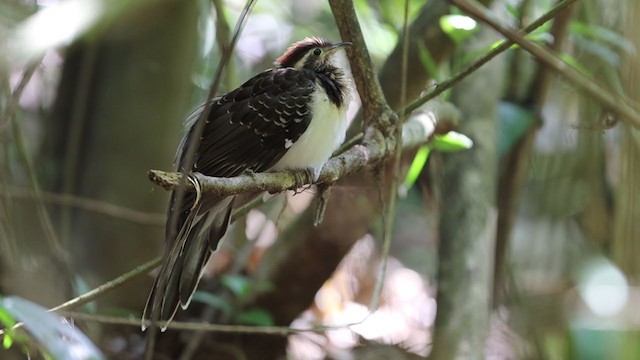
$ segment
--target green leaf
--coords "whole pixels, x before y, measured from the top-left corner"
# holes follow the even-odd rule
[[[451,131],[446,134],[441,136],[437,135],[434,137],[430,144],[433,149],[442,152],[457,152],[469,149],[473,146],[473,142],[470,138],[463,134],[453,131]]]
[[[443,32],[449,36],[456,44],[459,44],[469,37],[476,31],[477,27],[476,21],[469,17],[464,15],[455,15],[445,15],[440,18],[440,26]]]
[[[503,46],[501,45],[507,41],[503,39],[504,40],[499,40],[494,42],[489,46],[489,50],[495,50],[493,49],[500,47],[498,46]],[[513,49],[518,48],[518,45],[514,43],[509,48],[509,49]]]
[[[441,77],[436,63],[431,54],[423,42],[418,42],[419,58],[423,66],[427,71],[431,78],[437,81],[441,81]]]
[[[275,286],[271,283],[267,281],[264,281],[260,282],[254,283],[254,291],[262,293],[270,292],[274,290],[275,290]]]
[[[574,21],[570,25],[570,31],[575,34],[578,34],[587,38],[590,38],[613,46],[619,48],[632,55],[636,54],[637,49],[636,49],[631,41],[620,34],[603,26]]]
[[[84,334],[62,317],[49,312],[44,308],[34,303],[18,297],[7,297],[1,300],[0,306],[7,310],[16,320],[23,322],[25,328],[36,342],[54,359],[92,360],[105,359],[101,352]]]
[[[600,42],[579,36],[575,36],[575,43],[582,49],[586,52],[591,54],[603,61],[605,64],[613,66],[615,68],[619,68],[621,61],[620,54],[606,45]]]
[[[272,326],[274,323],[273,318],[270,313],[262,309],[256,308],[251,308],[241,312],[236,318],[236,322],[243,324],[249,325],[268,326]]]
[[[538,43],[549,43],[553,41],[552,35],[541,26],[541,27],[537,29],[531,33],[526,35],[525,38],[530,41]],[[498,47],[502,45],[507,40],[499,40],[494,42],[489,46],[489,50],[493,50]],[[516,49],[520,47],[518,44],[514,43],[510,47],[509,49]]]
[[[385,22],[391,24],[394,28],[398,28],[402,27],[404,18],[404,1],[402,6],[398,6],[398,1],[377,1],[375,5],[374,11],[377,10],[378,16],[385,20]],[[409,23],[413,22],[412,21],[424,6],[425,0],[409,0]],[[360,14],[358,6],[359,3],[364,3],[368,6],[372,6],[366,1],[359,0],[355,2],[356,6],[356,13]]]
[[[221,297],[211,293],[202,291],[196,291],[193,296],[192,300],[198,302],[206,304],[223,312],[226,316],[232,317],[234,310],[233,306],[227,301]]]
[[[80,276],[75,276],[73,279],[73,285],[74,295],[79,296],[85,294],[92,290],[93,288],[89,286],[85,280]],[[89,313],[97,313],[97,303],[94,301],[90,301],[92,302],[87,303],[82,306]]]
[[[584,74],[587,75],[592,76],[591,71],[582,65],[580,63],[576,58],[568,54],[564,53],[563,53],[558,56],[564,61],[564,62],[573,67]]]
[[[3,327],[9,328],[15,325],[16,322],[9,312],[7,312],[4,308],[0,306],[0,323],[5,326]]]
[[[406,194],[410,188],[414,185],[427,162],[429,156],[432,149],[444,152],[455,152],[465,150],[471,148],[473,144],[473,141],[465,135],[451,131],[444,135],[435,135],[433,139],[429,144],[422,147],[418,150],[411,164],[403,184],[399,190],[402,194]]]
[[[414,185],[427,162],[430,151],[431,150],[429,146],[422,146],[417,152],[412,162],[406,177],[404,181],[404,188],[406,192]]]
[[[540,29],[537,29],[537,30],[525,36],[525,40],[526,39],[533,42],[540,43],[550,43],[553,41],[553,37],[549,32],[545,31],[540,31]]]
[[[3,348],[6,349],[10,349],[13,344],[13,340],[11,336],[10,335],[5,333],[4,335],[3,333]]]
[[[4,309],[1,302],[3,297],[0,297],[0,324],[2,324],[5,329],[3,330],[4,332],[2,342],[4,349],[9,349],[13,344],[13,338],[8,332],[12,331],[12,327],[14,326],[16,322],[15,320],[8,311]]]
[[[369,52],[373,58],[386,58],[398,42],[398,33],[395,28],[386,23],[380,21],[380,16],[376,10],[379,7],[374,8],[367,0],[359,0],[354,2],[360,25],[366,42],[369,46]]]
[[[240,299],[244,299],[251,291],[252,285],[248,278],[244,276],[236,275],[226,275],[221,277],[220,282],[225,286],[235,295]]]
[[[512,4],[507,3],[506,5],[505,3],[505,8],[507,11],[513,18],[518,19],[519,17],[519,11],[518,7],[517,7]]]
[[[498,108],[499,122],[499,127],[497,141],[497,151],[499,156],[504,156],[512,149],[516,142],[521,139],[532,125],[534,117],[532,112],[528,109],[513,103],[505,102],[500,103]]]

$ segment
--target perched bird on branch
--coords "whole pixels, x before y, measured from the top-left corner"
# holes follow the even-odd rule
[[[179,171],[196,172],[215,177],[233,177],[248,171],[259,172],[292,169],[308,171],[313,179],[317,179],[324,164],[344,140],[347,126],[346,111],[351,99],[351,86],[336,56],[337,51],[352,43],[332,43],[324,39],[313,37],[294,43],[275,63],[275,67],[258,74],[233,91],[211,99],[209,116],[200,119],[206,105],[201,105],[187,120],[188,130],[179,147],[177,157]],[[170,200],[166,226],[164,259],[144,310],[143,320],[169,321],[174,317],[179,305],[186,310],[198,284],[204,266],[226,232],[234,205],[242,195],[220,197],[210,194],[174,190]],[[188,149],[196,141],[193,167],[185,169]],[[202,136],[195,134],[198,121],[204,121]]]

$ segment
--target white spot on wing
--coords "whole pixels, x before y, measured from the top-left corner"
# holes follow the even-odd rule
[[[285,138],[285,143],[284,145],[285,149],[289,149],[293,144],[293,141],[292,140],[287,138],[286,140]]]

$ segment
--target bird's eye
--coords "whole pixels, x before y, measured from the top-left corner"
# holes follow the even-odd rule
[[[315,56],[319,56],[321,53],[322,52],[320,48],[316,48],[313,53]]]

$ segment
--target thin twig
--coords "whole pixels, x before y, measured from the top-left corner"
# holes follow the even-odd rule
[[[48,311],[56,312],[73,308],[90,302],[126,283],[132,279],[149,272],[161,264],[162,257],[158,257],[153,259],[110,281],[86,293],[51,309]]]
[[[593,80],[562,60],[558,55],[535,43],[526,39],[523,33],[505,27],[492,15],[490,11],[473,0],[449,0],[462,10],[485,23],[529,52],[550,69],[562,77],[578,89],[597,101],[607,109],[617,114],[625,121],[636,128],[640,128],[640,105],[623,93],[615,93]]]
[[[523,137],[513,148],[502,162],[504,167],[498,179],[498,187],[500,191],[498,198],[498,217],[494,258],[493,304],[494,308],[511,300],[505,298],[510,285],[505,282],[509,273],[506,265],[509,254],[510,238],[521,201],[524,185],[529,169],[529,161],[537,128],[536,126],[532,126]],[[540,109],[547,100],[547,95],[553,83],[554,75],[544,66],[537,66],[535,71],[534,80],[527,93],[518,103],[529,105],[534,109]],[[560,51],[568,37],[569,26],[577,10],[576,5],[558,14],[551,26],[550,33],[553,43],[549,45],[553,51]],[[537,334],[533,333],[529,338],[531,343],[535,344],[539,343],[539,339],[534,338]],[[540,352],[533,358],[541,358]],[[535,345],[533,349],[540,350]]]
[[[358,133],[353,136],[347,140],[334,152],[332,156],[336,156],[343,153],[354,145],[361,142],[364,136],[364,134],[362,133]]]
[[[31,63],[31,64],[26,67],[18,84],[15,88],[10,97],[5,109],[0,118],[0,133],[2,133],[14,115],[18,107],[20,99],[24,90],[28,84],[36,70],[37,70],[43,58],[41,58]]]
[[[376,311],[379,303],[386,275],[386,271],[393,233],[397,203],[398,187],[400,180],[401,172],[400,174],[401,156],[403,151],[402,124],[406,116],[406,112],[403,108],[400,112],[396,126],[394,155],[392,159],[392,168],[391,183],[389,189],[389,198],[386,202],[382,202],[384,207],[383,232],[383,242],[379,272],[370,304],[370,312]],[[409,43],[408,24],[409,1],[405,0],[403,25],[402,48],[401,75],[401,89],[400,100],[401,104],[406,104],[407,90],[408,54]],[[381,196],[385,196],[383,190]]]
[[[235,177],[225,178],[210,177],[195,173],[203,191],[214,193],[218,196],[232,195],[241,193],[265,191],[275,193],[287,190],[295,190],[300,184],[296,177],[296,173],[292,171],[281,172],[246,174]],[[356,145],[345,152],[329,160],[322,169],[316,184],[333,183],[346,175],[357,171],[363,168],[377,163],[395,152],[395,139],[390,139],[369,137],[367,145]],[[441,111],[434,109],[432,113],[441,113],[445,118],[432,117],[433,122],[425,121],[422,113],[418,112],[402,125],[403,137],[402,150],[405,151],[426,144],[434,132],[434,122],[455,122],[456,118],[447,118],[459,115],[453,112]],[[180,186],[181,173],[165,172],[152,169],[149,173],[150,180],[168,190],[174,189]],[[193,192],[193,184],[186,184],[185,189]],[[308,180],[305,184],[312,183]]]
[[[77,78],[73,91],[73,100],[69,114],[68,124],[65,133],[64,158],[62,164],[61,182],[62,186],[61,193],[70,194],[76,192],[79,179],[78,171],[82,165],[81,161],[83,148],[86,143],[86,130],[91,124],[91,113],[93,105],[90,96],[96,73],[100,46],[94,42],[89,42],[85,48],[77,66]],[[72,212],[70,208],[63,208],[59,218],[59,225],[60,236],[66,247],[71,242]]]
[[[317,326],[306,328],[296,328],[284,326],[258,326],[238,325],[216,324],[197,322],[182,322],[174,320],[170,322],[157,321],[155,324],[161,326],[166,326],[167,330],[183,330],[226,333],[265,334],[269,334],[285,336],[295,333],[308,332],[312,332],[321,333],[330,330],[344,329],[362,323],[362,321],[353,322],[342,324]],[[97,322],[105,324],[123,325],[139,327],[143,323],[149,327],[152,323],[150,320],[143,320],[132,317],[123,317],[93,314],[89,314],[72,311],[58,311],[59,315],[72,318],[76,320]]]
[[[73,207],[119,219],[128,221],[144,225],[153,225],[158,226],[164,224],[166,215],[158,213],[151,213],[137,210],[122,206],[99,200],[81,197],[68,194],[61,194],[41,191],[38,195],[29,189],[14,187],[0,187],[0,197],[11,199],[19,199],[43,202],[69,207]]]
[[[256,0],[248,0],[244,7],[236,24],[232,38],[229,44],[229,52],[223,53],[213,78],[208,95],[206,99],[204,108],[201,113],[193,128],[193,135],[189,137],[191,141],[186,144],[184,159],[181,160],[183,169],[192,169],[195,159],[195,154],[201,137],[206,123],[205,119],[207,119],[211,111],[212,100],[217,93],[223,72],[229,62],[230,57],[236,45],[243,27]],[[181,208],[182,197],[189,173],[185,171],[180,180],[181,186],[176,189],[176,202],[173,206],[178,209]],[[178,212],[174,212],[169,222],[170,229],[176,226],[178,218]]]
[[[222,0],[211,0],[216,13],[215,24],[216,29],[215,31],[216,41],[219,50],[222,56],[232,56],[230,46],[231,28],[228,22],[225,14],[224,3]],[[234,74],[234,63],[230,62],[227,66],[227,72],[225,75],[225,88],[230,89],[233,87],[232,77],[229,75]]]
[[[502,44],[498,46],[482,57],[471,64],[451,78],[437,85],[435,89],[404,107],[404,111],[410,113],[428,101],[440,95],[440,94],[456,85],[465,78],[487,63],[498,55],[507,50],[515,43],[509,40],[505,40]],[[566,0],[559,3],[553,8],[526,27],[522,31],[527,34],[532,32],[555,17],[559,13],[578,0]]]
[[[247,214],[251,210],[264,203],[264,196],[259,196],[254,199],[250,201],[242,206],[235,208],[232,213],[230,219],[230,223],[234,222],[243,216]]]
[[[42,57],[29,65],[25,70],[18,84],[12,94],[5,110],[0,118],[0,134],[10,122],[18,107],[19,101],[23,92],[30,80],[42,61]],[[28,176],[32,190],[37,196],[39,193],[40,189],[36,174],[29,154],[23,138],[20,123],[14,122],[12,127],[15,144]],[[43,227],[45,238],[48,242],[55,257],[61,266],[66,255],[56,234],[49,215],[46,209],[41,203],[36,203],[37,212]]]
[[[88,292],[74,298],[49,310],[53,312],[65,310],[88,303],[113,290],[133,279],[140,275],[146,274],[154,269],[162,263],[162,257],[157,257],[107,282]],[[242,207],[235,209],[231,216],[230,222],[232,223],[245,214],[251,209],[263,203],[262,196],[248,203]],[[19,323],[14,326],[15,330],[23,325]],[[4,334],[3,330],[0,330],[0,335]]]
[[[68,255],[61,243],[55,231],[49,212],[42,202],[38,200],[35,205],[37,214],[41,224],[46,240],[57,265],[63,267],[67,270],[65,260]],[[31,156],[26,146],[24,137],[22,133],[20,122],[12,122],[12,129],[14,140],[22,163],[27,174],[31,190],[35,195],[39,200],[40,192],[40,184],[35,170]]]
[[[395,115],[386,102],[384,95],[373,66],[371,60],[361,29],[356,16],[354,6],[352,1],[335,0],[329,0],[329,3],[343,40],[352,42],[354,46],[348,49],[347,53],[351,67],[353,76],[362,104],[365,130],[370,125],[374,125],[378,130],[383,132],[390,129],[392,125],[392,119]]]
[[[181,166],[186,170],[180,179],[180,185],[176,190],[176,203],[172,205],[178,209],[182,206],[183,195],[189,174],[188,170],[192,169],[195,159],[195,154],[206,123],[205,121],[208,117],[211,111],[212,100],[217,93],[223,71],[228,63],[250,12],[255,4],[256,0],[248,0],[244,7],[236,24],[232,38],[229,44],[228,52],[223,53],[213,78],[208,95],[206,99],[204,108],[199,118],[193,126],[192,134],[189,138],[191,141],[187,143],[184,151],[184,157],[181,161]],[[153,356],[153,351],[155,344],[155,339],[158,328],[155,326],[151,326],[147,339],[145,354],[145,359],[150,360]],[[178,219],[178,213],[176,210],[168,220],[167,226],[171,229],[176,227]],[[156,321],[159,315],[156,311],[152,316],[151,323]]]
[[[195,153],[197,148],[206,123],[204,120],[209,116],[211,110],[212,100],[217,93],[223,71],[228,63],[231,55],[250,11],[256,0],[249,0],[245,5],[234,30],[233,36],[229,45],[229,52],[223,53],[213,78],[208,95],[205,101],[205,106],[193,128],[193,135],[190,137],[191,141],[187,143],[184,152],[184,160],[182,164],[184,169],[191,169],[195,161]],[[185,172],[180,179],[180,187],[176,188],[176,201],[175,208],[181,208],[182,195],[184,191],[184,186],[189,183],[187,180],[189,173]],[[176,226],[178,218],[178,212],[174,212],[172,217],[169,220],[168,227],[173,228]]]
[[[103,295],[115,289],[136,277],[147,273],[161,264],[162,257],[157,257],[112,280],[107,282],[88,292],[66,302],[48,310],[50,312],[58,312],[70,309],[93,301]],[[23,323],[17,323],[11,328],[14,330],[23,326]],[[5,334],[4,330],[0,329],[0,335]]]

